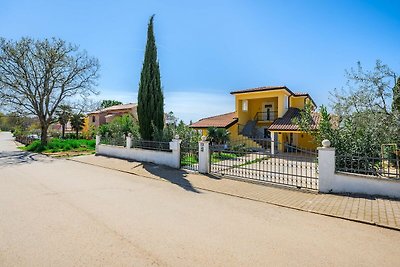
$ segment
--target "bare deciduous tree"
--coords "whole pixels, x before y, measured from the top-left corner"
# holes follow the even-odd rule
[[[4,104],[21,113],[30,114],[37,116],[39,120],[41,129],[41,141],[43,145],[47,143],[47,132],[50,124],[57,120],[55,114],[58,107],[66,101],[77,96],[87,97],[92,94],[96,94],[94,86],[98,77],[99,63],[97,59],[89,56],[85,51],[79,51],[78,46],[67,43],[60,39],[52,39],[36,40],[29,38],[23,38],[18,41],[8,41],[4,39],[0,39],[0,98]]]

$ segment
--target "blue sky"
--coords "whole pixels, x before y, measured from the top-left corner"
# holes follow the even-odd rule
[[[165,101],[165,111],[173,111],[178,117],[188,121],[234,110],[234,100],[229,91],[267,85],[285,85],[294,91],[309,92],[318,105],[329,104],[329,91],[345,86],[344,70],[354,66],[359,60],[367,67],[372,67],[376,59],[380,59],[400,73],[400,1],[237,1],[233,0],[173,1],[150,0],[142,1],[80,1],[76,0],[54,1],[10,1],[0,0],[0,36],[9,39],[18,39],[23,36],[30,36],[35,38],[58,37],[79,45],[101,61],[101,74],[98,89],[101,93],[96,99],[116,99],[125,102],[135,102],[136,98],[146,39],[146,29],[149,17],[155,13],[155,29]]]

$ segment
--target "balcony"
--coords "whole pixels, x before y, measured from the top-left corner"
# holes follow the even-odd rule
[[[271,122],[278,118],[278,111],[269,111],[269,110],[265,112],[257,112],[254,118],[254,120],[259,121],[264,121],[268,122],[271,121]]]

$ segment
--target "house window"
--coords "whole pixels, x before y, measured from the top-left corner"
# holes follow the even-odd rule
[[[248,100],[242,100],[242,111],[248,111]]]
[[[289,106],[289,100],[288,96],[285,96],[284,99],[284,106],[285,110],[287,110]]]
[[[92,123],[95,123],[96,119],[95,120],[95,116],[92,116]]]

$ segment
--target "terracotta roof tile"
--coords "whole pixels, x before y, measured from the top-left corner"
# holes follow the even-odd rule
[[[129,104],[124,104],[111,106],[106,108],[94,111],[89,113],[90,114],[95,114],[104,112],[113,111],[121,110],[130,109],[137,107],[137,104],[135,103],[127,103]]]
[[[232,113],[228,113],[210,117],[201,119],[198,121],[190,125],[190,127],[195,128],[203,128],[214,127],[225,128],[237,122],[238,120],[235,112],[230,112]]]
[[[278,90],[282,89],[287,90],[290,94],[294,94],[293,93],[290,89],[285,86],[262,86],[264,87],[251,88],[249,89],[239,90],[231,92],[231,94],[243,93],[254,92],[263,91]]]
[[[300,110],[297,108],[289,108],[282,118],[279,118],[272,123],[268,129],[274,131],[297,131],[300,129],[299,128],[293,121],[294,118],[299,118],[300,116]],[[311,129],[317,129],[318,126],[320,122],[320,117],[321,119],[320,113],[314,112],[312,112],[312,122]]]
[[[260,87],[247,89],[241,90],[233,91],[229,94],[232,94],[246,93],[255,92],[267,91],[278,90],[286,90],[290,95],[297,96],[307,96],[313,103],[316,107],[316,104],[309,94],[304,92],[295,92],[291,91],[288,87],[284,86],[263,86],[265,87]]]
[[[304,92],[294,92],[293,95],[296,96],[309,96],[309,94]]]

